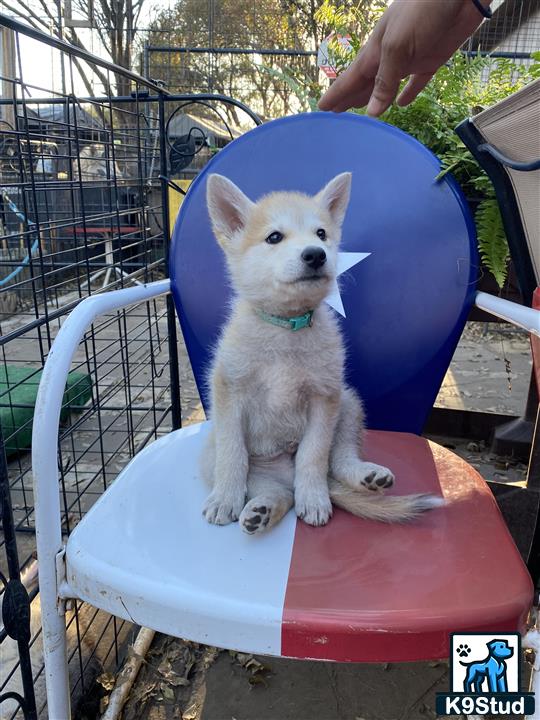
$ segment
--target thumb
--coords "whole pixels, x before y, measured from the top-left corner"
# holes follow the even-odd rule
[[[373,90],[367,108],[367,114],[374,117],[380,116],[391,104],[398,92],[402,74],[399,55],[391,49],[385,48],[383,42],[381,58],[377,74],[375,78]]]

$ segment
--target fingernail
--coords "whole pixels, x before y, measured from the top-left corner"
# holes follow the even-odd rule
[[[385,108],[383,103],[379,100],[377,98],[371,97],[367,106],[366,111],[366,115],[373,117],[377,117],[383,113]]]

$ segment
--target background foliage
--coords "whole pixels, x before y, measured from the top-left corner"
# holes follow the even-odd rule
[[[499,286],[503,286],[506,279],[509,253],[502,221],[491,182],[455,133],[456,126],[465,119],[498,102],[540,76],[540,53],[533,54],[533,62],[527,65],[508,59],[475,56],[470,58],[458,51],[446,65],[439,69],[430,83],[408,107],[401,108],[393,104],[383,116],[383,120],[406,131],[431,149],[442,160],[444,174],[450,170],[462,187],[475,213],[480,253],[485,267],[493,274]],[[333,32],[351,37],[352,50],[346,53],[336,44],[332,44],[333,61],[338,74],[347,67],[384,9],[385,2],[370,3],[370,12],[358,14],[354,8],[346,10],[330,1],[326,0],[318,11],[318,18]],[[314,108],[321,91],[320,87],[309,106]],[[353,110],[361,114],[364,110]]]

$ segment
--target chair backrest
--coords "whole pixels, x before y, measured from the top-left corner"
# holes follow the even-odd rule
[[[530,305],[535,288],[540,284],[540,79],[533,82],[514,94],[463,123],[457,128],[457,132],[492,180],[500,207],[512,257],[525,304]]]
[[[431,152],[404,132],[380,122],[353,114],[315,113],[284,118],[263,125],[232,142],[211,161],[193,183],[183,203],[174,229],[170,258],[170,272],[175,302],[197,384],[206,405],[205,377],[220,327],[226,318],[231,295],[223,255],[212,234],[205,201],[206,180],[213,171],[231,178],[253,201],[273,190],[297,190],[313,194],[339,172],[353,171],[352,196],[343,227],[342,251],[371,253],[342,276],[341,292],[346,318],[340,318],[348,349],[347,378],[364,398],[370,428],[421,432],[447,369],[473,301],[478,266],[474,226],[464,198],[451,177],[436,181],[441,164]]]

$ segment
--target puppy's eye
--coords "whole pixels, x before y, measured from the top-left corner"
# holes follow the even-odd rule
[[[326,232],[324,229],[321,228],[316,231],[317,236],[323,241],[325,241],[327,237]]]
[[[271,233],[267,238],[266,236],[265,242],[269,244],[276,244],[282,241],[284,236],[281,232],[276,231]]]

